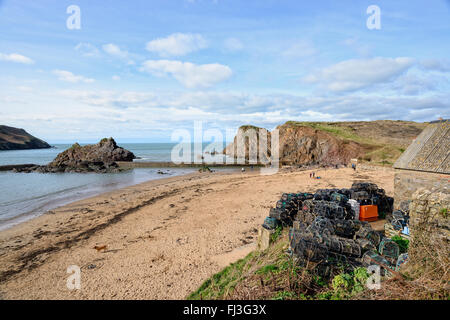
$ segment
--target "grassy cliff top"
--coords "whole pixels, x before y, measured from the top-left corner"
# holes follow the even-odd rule
[[[365,153],[360,159],[361,160],[378,164],[383,164],[392,165],[395,161],[406,149],[409,145],[422,131],[429,123],[420,123],[411,121],[389,120],[377,120],[375,121],[360,121],[338,122],[310,122],[288,121],[277,128],[288,128],[307,127],[326,132],[342,140],[355,142],[364,147]]]

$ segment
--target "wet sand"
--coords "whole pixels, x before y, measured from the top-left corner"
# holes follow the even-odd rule
[[[198,173],[153,181],[111,192],[64,206],[0,233],[0,299],[183,299],[206,279],[230,263],[243,257],[253,250],[257,235],[257,230],[264,218],[283,192],[313,191],[318,188],[350,187],[354,180],[372,181],[385,189],[388,196],[393,194],[394,171],[389,168],[359,168],[355,173],[351,168],[314,170],[321,179],[309,179],[309,171],[282,170],[275,175],[261,176],[256,170],[243,173]],[[66,285],[68,276],[67,269],[71,264],[81,267],[81,290],[69,290]],[[98,251],[96,247],[107,247]]]

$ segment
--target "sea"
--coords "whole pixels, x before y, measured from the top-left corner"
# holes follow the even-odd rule
[[[152,180],[188,174],[198,170],[194,168],[138,168],[117,173],[100,174],[96,173],[15,173],[10,171],[0,172],[0,231],[40,215],[45,212],[63,205],[114,190]],[[55,144],[52,148],[44,149],[0,151],[0,165],[23,164],[34,164],[43,165],[52,161],[58,154],[71,146],[70,144]],[[171,143],[124,143],[119,146],[131,151],[139,158],[134,161],[155,162],[171,162],[171,154],[175,144]],[[217,168],[218,171],[235,169]],[[163,171],[164,174],[157,173]]]

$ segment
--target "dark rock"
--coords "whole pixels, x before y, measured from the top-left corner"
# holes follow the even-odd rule
[[[51,173],[73,172],[82,173],[86,172],[109,173],[119,172],[120,169],[116,161],[131,161],[136,158],[133,153],[117,145],[113,138],[105,139],[107,138],[101,140],[98,144],[92,145],[81,146],[77,143],[68,149],[59,154],[52,162],[45,166],[34,166],[23,168],[16,168],[16,172],[28,172]]]

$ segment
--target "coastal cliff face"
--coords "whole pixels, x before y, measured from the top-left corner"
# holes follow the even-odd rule
[[[319,165],[329,166],[347,164],[354,158],[367,162],[390,165],[397,159],[404,150],[423,129],[427,124],[401,121],[382,120],[384,121],[354,122],[299,122],[289,121],[277,127],[279,131],[279,159],[281,164],[302,166]],[[261,129],[261,134],[267,134],[268,153],[270,156],[271,133],[265,129],[247,125],[241,127],[233,142],[224,149],[223,153],[230,155],[236,155],[238,142],[250,129],[254,129],[257,133]],[[245,158],[248,159],[249,152],[253,147],[255,151],[259,142],[259,133],[257,139],[249,143],[248,139],[244,139]]]
[[[331,134],[324,131],[318,130],[308,127],[302,127],[282,126],[279,128],[280,144],[280,161],[285,164],[306,165],[313,165],[317,164],[324,165],[338,165],[350,163],[350,159],[360,157],[363,153],[363,148],[358,144],[352,141],[347,141],[336,138]]]
[[[27,133],[25,130],[8,126],[0,125],[0,150],[13,150],[36,149],[48,148],[52,147],[47,143]]]

